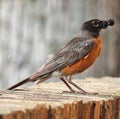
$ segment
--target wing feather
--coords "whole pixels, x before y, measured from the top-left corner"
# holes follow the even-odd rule
[[[36,73],[38,74],[33,77],[34,78],[40,77],[45,75],[50,74],[55,71],[59,71],[63,68],[67,66],[69,66],[73,64],[87,55],[93,47],[94,43],[91,39],[75,38],[69,42],[65,47],[55,54],[52,58],[47,61],[39,72]]]

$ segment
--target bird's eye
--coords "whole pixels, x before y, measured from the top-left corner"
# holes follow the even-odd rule
[[[92,22],[93,26],[98,27],[99,25],[100,24],[96,21],[94,21]]]

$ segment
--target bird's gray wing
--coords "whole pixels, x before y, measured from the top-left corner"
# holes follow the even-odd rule
[[[69,66],[73,64],[87,55],[93,47],[94,46],[94,42],[90,39],[76,38],[74,38],[74,39],[70,41],[67,45],[58,52],[50,59],[47,61],[40,71],[39,71],[33,76],[31,77],[33,78],[42,77],[40,76],[48,75],[55,71],[59,71],[64,68],[64,67]]]

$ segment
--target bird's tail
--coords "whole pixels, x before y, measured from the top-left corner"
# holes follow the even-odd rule
[[[7,90],[11,90],[15,88],[20,86],[29,82],[33,82],[39,80],[37,83],[37,84],[40,83],[44,82],[45,81],[51,77],[51,73],[39,75],[41,74],[38,72],[25,79],[12,86],[8,88],[7,89]]]
[[[30,80],[29,77],[25,79],[12,86],[7,89],[7,90],[11,90],[17,87],[27,83],[31,81]]]

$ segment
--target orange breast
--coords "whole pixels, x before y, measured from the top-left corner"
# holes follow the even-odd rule
[[[65,75],[70,75],[79,73],[85,70],[94,63],[96,59],[99,55],[101,51],[102,45],[102,40],[99,36],[98,38],[93,39],[94,43],[94,46],[93,47],[87,56],[81,59],[81,60],[70,66],[68,66],[61,70],[62,74]]]

